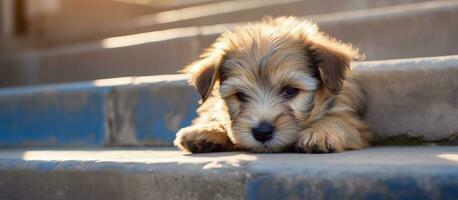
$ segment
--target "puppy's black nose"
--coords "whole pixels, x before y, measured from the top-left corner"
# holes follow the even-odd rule
[[[252,134],[257,141],[264,142],[272,138],[274,130],[274,126],[266,122],[260,122],[256,127],[252,128]]]

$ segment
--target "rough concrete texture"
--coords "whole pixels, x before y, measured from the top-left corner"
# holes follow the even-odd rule
[[[97,80],[90,82],[0,89],[0,146],[74,146],[151,145],[158,146],[170,144],[179,128],[188,125],[196,115],[195,111],[197,107],[198,97],[197,93],[187,85],[186,76],[182,75],[161,75],[163,76],[140,77],[131,77]]]
[[[320,29],[341,41],[350,43],[361,50],[364,55],[366,60],[377,60],[416,57],[430,56],[453,55],[458,53],[458,47],[452,44],[458,43],[458,38],[455,33],[458,31],[458,1],[454,0],[450,1],[432,1],[420,3],[394,6],[327,14],[308,16],[304,17],[315,22],[319,25]],[[236,26],[244,23],[237,24],[225,24],[226,29],[222,28],[221,25],[201,27],[204,33],[210,30],[218,30],[211,34],[202,34],[200,38],[200,44],[201,48],[209,46],[220,33],[228,29],[232,29]]]
[[[171,145],[175,132],[181,127],[188,125],[195,116],[195,111],[199,97],[195,91],[188,86],[184,75],[165,75],[145,77],[131,77],[112,79],[104,79],[86,83],[64,84],[53,86],[0,89],[0,129],[4,134],[0,135],[0,145],[10,145],[27,144],[32,146],[67,145],[66,140],[59,142],[44,139],[61,134],[64,138],[72,138],[59,130],[73,130],[72,136],[81,137],[81,141],[89,141],[88,134],[102,135],[108,134],[105,140],[98,140],[99,145]],[[458,129],[458,78],[458,55],[441,57],[421,58],[358,63],[353,66],[354,72],[358,73],[368,98],[367,113],[365,117],[376,136],[376,143],[390,136],[422,137],[423,142],[443,140],[454,136],[454,142],[443,142],[447,144],[456,144]],[[69,112],[67,108],[61,106],[65,104],[85,105],[88,109],[79,109]],[[81,94],[93,94],[103,94],[95,99],[77,98]],[[83,146],[92,145],[92,142],[77,143]],[[37,137],[31,138],[27,136],[31,133],[36,133]],[[91,126],[104,128],[85,130]],[[87,120],[95,120],[85,126]]]
[[[0,199],[218,199],[455,199],[458,195],[458,147],[391,147],[389,148],[376,148],[332,154],[256,154],[237,152],[201,154],[188,154],[171,149],[152,149],[54,150],[50,149],[42,150],[0,150]]]
[[[9,76],[4,79],[3,86],[13,84],[10,77],[17,80],[25,80],[25,82],[16,81],[16,85],[24,85],[54,82],[65,82],[124,76],[174,73],[193,60],[204,48],[208,47],[221,32],[233,28],[236,24],[222,24],[218,25],[172,29],[110,38],[93,42],[43,49],[33,50],[23,53],[18,57],[0,57],[0,65],[3,71],[10,71]],[[362,50],[368,60],[445,55],[457,54],[458,50],[456,32],[458,32],[458,1],[432,1],[419,3],[369,9],[357,11],[310,16],[309,17],[320,25],[324,31],[329,32],[340,40],[353,43]],[[30,69],[34,69],[35,80],[24,78],[27,74]],[[12,63],[16,65],[7,65]]]
[[[162,79],[161,76],[144,77],[141,85],[137,83],[115,87],[113,92],[115,118],[112,123],[113,124],[111,145],[152,145],[156,146],[161,145],[170,145],[175,137],[175,133],[182,127],[189,125],[192,119],[196,117],[196,111],[200,95],[193,89],[187,86],[187,82],[184,76],[177,75]],[[135,80],[141,80],[140,77]]]
[[[452,44],[458,43],[458,38],[455,33],[458,32],[458,1],[434,1],[422,3],[404,5],[351,12],[330,14],[328,15],[314,16],[312,19],[317,21],[323,31],[327,32],[339,39],[351,43],[360,49],[366,56],[366,60],[374,60],[430,56],[454,55],[458,53],[458,47]]]
[[[458,133],[458,78],[458,56],[443,57],[366,62],[355,65],[355,72],[359,73],[363,85],[368,98],[367,112],[366,117],[373,131],[380,136],[392,136],[405,133],[411,136],[422,136],[427,139],[436,140]]]
[[[91,83],[83,83],[79,84],[66,84],[35,87],[16,88],[0,89],[0,146],[40,146],[53,145],[77,146],[81,145],[86,146],[97,146],[104,145],[107,141],[110,130],[106,123],[107,119],[107,106],[106,102],[108,98],[109,88],[104,87],[96,88]]]

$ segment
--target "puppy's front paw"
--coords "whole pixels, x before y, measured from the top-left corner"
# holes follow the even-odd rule
[[[330,153],[339,152],[343,150],[340,145],[338,141],[334,138],[329,136],[326,132],[320,131],[318,130],[308,129],[306,130],[305,130],[300,133],[301,137],[300,138],[296,144],[295,147],[298,152],[311,153]]]
[[[194,153],[202,153],[224,151],[230,149],[231,144],[226,134],[222,128],[217,126],[196,126],[189,126],[191,127],[182,128],[177,134],[174,144],[180,149]]]

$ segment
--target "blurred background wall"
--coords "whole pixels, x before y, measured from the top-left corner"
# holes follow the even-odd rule
[[[180,0],[0,0],[0,87],[5,87],[94,80],[95,79],[128,76],[138,76],[175,73],[186,64],[197,58],[198,54],[212,42],[220,33],[237,25],[261,19],[265,15],[277,16],[290,15],[306,18],[318,23],[321,29],[345,42],[350,42],[361,49],[367,60],[377,60],[416,57],[451,55],[458,53],[458,0]]]

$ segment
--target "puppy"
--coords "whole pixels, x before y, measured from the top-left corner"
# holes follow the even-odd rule
[[[236,150],[246,150],[254,152],[279,152],[292,150],[309,153],[327,153],[367,147],[371,134],[361,116],[364,112],[364,95],[354,75],[350,73],[350,62],[360,58],[358,51],[347,44],[341,43],[319,31],[315,24],[292,17],[282,17],[280,18],[265,18],[261,23],[251,24],[237,28],[231,32],[223,33],[209,49],[202,55],[201,59],[187,66],[183,71],[190,74],[190,84],[196,87],[202,98],[201,105],[198,110],[199,115],[189,127],[183,128],[177,133],[174,143],[180,149],[194,153]]]

